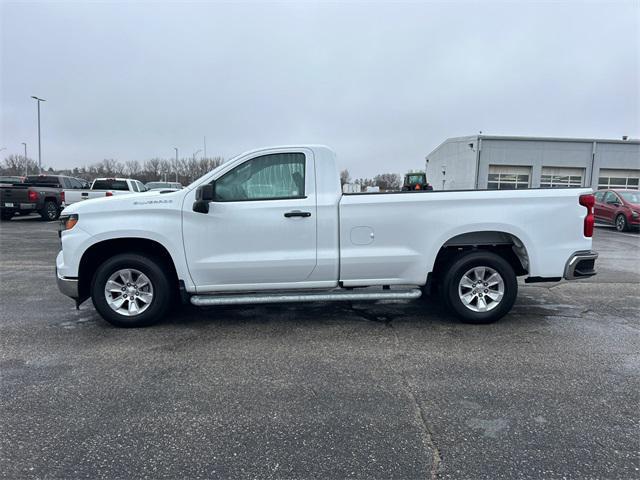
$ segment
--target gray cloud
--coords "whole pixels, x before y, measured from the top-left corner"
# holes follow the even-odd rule
[[[640,24],[637,2],[569,3],[277,3],[14,3],[2,3],[2,144],[8,153],[21,153],[20,142],[27,141],[33,157],[37,146],[34,94],[47,99],[43,107],[43,163],[64,168],[114,158],[121,160],[172,157],[174,145],[186,156],[201,148],[203,136],[207,135],[208,153],[229,156],[258,146],[297,143],[325,143],[337,150],[340,166],[349,168],[354,176],[369,176],[382,171],[402,172],[423,166],[425,154],[447,137],[483,132],[497,134],[601,137],[640,136],[639,104],[640,66]]]

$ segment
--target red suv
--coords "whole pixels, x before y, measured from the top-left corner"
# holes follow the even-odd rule
[[[595,206],[594,211],[597,222],[615,225],[617,231],[625,231],[631,228],[636,228],[640,227],[640,191],[636,190],[617,190],[600,190],[595,193]]]

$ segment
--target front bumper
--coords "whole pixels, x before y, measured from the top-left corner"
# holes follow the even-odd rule
[[[57,284],[60,291],[65,295],[76,300],[79,298],[78,278],[68,278],[61,276],[56,267],[56,272]]]
[[[595,267],[595,261],[598,257],[598,253],[594,251],[578,251],[573,254],[566,263],[564,274],[564,278],[567,280],[571,280],[590,277],[596,274]]]

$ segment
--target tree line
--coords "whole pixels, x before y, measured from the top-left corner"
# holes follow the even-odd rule
[[[350,176],[349,171],[346,169],[340,172],[340,176],[341,186],[348,183],[354,183],[360,185],[364,191],[365,188],[369,186],[378,186],[383,191],[391,191],[400,190],[402,183],[402,178],[397,173],[385,173],[379,174],[372,178],[359,178],[352,180]]]
[[[177,181],[185,185],[207,173],[223,163],[224,159],[219,156],[195,159],[194,157],[175,160],[176,159],[154,158],[142,161],[134,160],[123,162],[112,159],[105,159],[101,161],[87,166],[77,167],[70,169],[57,169],[42,167],[45,173],[67,175],[88,180],[100,177],[124,177],[137,179],[145,183],[151,181]],[[5,158],[0,168],[0,175],[21,176],[26,174],[33,175],[38,173],[38,165],[33,159],[18,155],[10,155]]]
[[[220,155],[215,157],[174,159],[154,158],[142,161],[134,160],[123,162],[112,159],[106,159],[90,165],[68,169],[56,169],[43,167],[43,172],[71,176],[84,179],[89,181],[101,177],[124,177],[137,179],[144,183],[152,181],[177,181],[186,185],[220,165],[224,160]],[[341,185],[348,183],[358,184],[364,189],[369,186],[379,186],[381,190],[386,191],[400,190],[402,179],[397,173],[385,173],[379,174],[372,178],[359,178],[352,181],[349,172],[346,168],[340,172]],[[5,158],[0,166],[0,175],[13,176],[33,175],[38,173],[38,165],[33,159],[18,155],[10,155]]]

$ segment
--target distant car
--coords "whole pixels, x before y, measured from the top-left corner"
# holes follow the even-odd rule
[[[125,194],[143,192],[148,191],[143,183],[135,179],[117,178],[96,178],[89,188],[75,189],[65,190],[65,205],[67,206],[80,201],[96,198],[108,197]]]
[[[40,214],[43,220],[57,220],[65,202],[65,196],[64,189],[81,187],[81,180],[63,175],[51,175],[41,174],[27,176],[24,181],[6,185],[0,189],[0,219],[7,222],[15,215],[26,215],[36,212]]]
[[[177,182],[149,182],[144,185],[149,190],[179,190],[183,188],[181,184]]]
[[[636,190],[628,190],[617,189],[613,190],[600,190],[595,193],[595,217],[597,222],[614,225],[618,231],[625,231],[634,228],[636,229],[640,227],[640,191]]]

